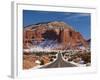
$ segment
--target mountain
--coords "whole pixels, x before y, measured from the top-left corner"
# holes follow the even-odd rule
[[[40,48],[45,49],[45,48],[49,49],[58,50],[73,49],[80,47],[78,46],[80,45],[86,48],[90,45],[88,43],[81,34],[82,33],[78,32],[75,30],[69,25],[63,22],[53,21],[54,22],[39,23],[27,26],[28,27],[24,27],[23,36],[24,34],[23,40],[24,46],[23,44],[24,49],[30,48],[34,47],[32,48]]]
[[[90,46],[91,43],[91,39],[88,39],[87,42],[90,47],[91,45]]]
[[[87,42],[90,43],[91,41],[91,39],[88,39]]]

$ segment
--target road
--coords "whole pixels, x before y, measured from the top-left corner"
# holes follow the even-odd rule
[[[50,64],[43,67],[41,68],[55,68],[68,67],[74,67],[76,66],[68,62],[65,62],[62,58],[62,57],[61,53],[58,53],[58,57],[56,61]]]

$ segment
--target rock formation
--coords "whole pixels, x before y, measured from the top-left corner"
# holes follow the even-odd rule
[[[35,47],[34,46],[38,45],[46,40],[50,40],[54,41],[56,40],[57,42],[56,43],[60,45],[55,48],[56,49],[69,49],[78,47],[80,45],[84,46],[86,48],[89,46],[87,42],[79,32],[75,31],[72,27],[67,24],[63,22],[59,22],[55,21],[54,22],[42,23],[34,25],[30,25],[30,26],[24,28],[24,33],[23,31],[24,36],[23,43],[24,49],[27,48],[31,47],[31,46]]]

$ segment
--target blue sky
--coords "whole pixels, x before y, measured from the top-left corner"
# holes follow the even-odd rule
[[[85,39],[89,39],[90,37],[91,31],[90,27],[91,29],[91,15],[88,13],[80,13],[66,12],[58,12],[44,11],[37,11],[27,10],[23,10],[23,25],[24,27],[29,25],[38,23],[42,22],[57,21],[62,21],[68,24],[73,27],[76,31],[78,31],[83,35]]]

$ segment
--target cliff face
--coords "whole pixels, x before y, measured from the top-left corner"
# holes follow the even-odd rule
[[[24,33],[23,41],[24,45],[23,45],[25,50],[25,48],[30,48],[32,45],[32,47],[40,45],[38,46],[42,47],[45,47],[53,45],[51,46],[53,46],[52,49],[68,49],[75,48],[81,45],[85,47],[86,48],[89,46],[87,42],[79,32],[77,32],[72,28],[68,25],[63,22],[59,22],[55,21],[56,22],[52,22],[40,24],[32,25],[28,27],[24,28],[24,32],[23,35]]]

